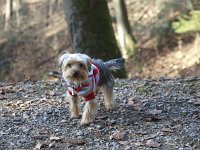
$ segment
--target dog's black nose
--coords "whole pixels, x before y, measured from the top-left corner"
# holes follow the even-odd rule
[[[73,74],[74,77],[77,77],[79,73],[78,71],[74,71]]]

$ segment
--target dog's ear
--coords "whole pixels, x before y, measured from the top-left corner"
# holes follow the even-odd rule
[[[87,61],[88,71],[92,70],[91,69],[92,62],[90,61],[92,60],[89,56],[89,59]]]
[[[92,60],[88,55],[82,54],[81,53],[81,57],[85,59],[86,66],[89,72],[91,70]]]
[[[60,55],[58,59],[59,67],[60,70],[62,70],[63,65],[64,61],[66,61],[70,54],[69,52],[65,52],[65,53]]]

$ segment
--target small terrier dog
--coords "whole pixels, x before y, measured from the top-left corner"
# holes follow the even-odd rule
[[[107,110],[111,110],[113,106],[113,94],[114,78],[112,74],[111,75],[111,70],[115,70],[119,69],[123,66],[124,60],[121,58],[117,59],[113,59],[109,61],[105,62],[99,59],[91,59],[88,55],[77,53],[72,54],[68,53],[64,53],[64,54],[60,56],[58,60],[60,68],[62,72],[62,77],[66,83],[68,90],[67,94],[69,98],[70,106],[71,118],[78,118],[80,110],[78,105],[79,97],[80,95],[85,99],[86,103],[84,107],[84,111],[82,116],[81,125],[86,125],[92,122],[94,118],[96,112],[98,108],[98,104],[95,99],[95,95],[97,91],[97,88],[101,90],[104,96],[105,100],[105,106]]]

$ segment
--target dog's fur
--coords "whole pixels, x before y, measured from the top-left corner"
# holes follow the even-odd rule
[[[87,80],[88,76],[88,72],[89,72],[91,68],[91,64],[95,64],[98,68],[100,73],[99,80],[97,87],[97,88],[101,90],[105,98],[105,106],[107,110],[111,110],[113,106],[113,94],[114,78],[112,74],[111,75],[111,70],[113,70],[120,69],[124,62],[124,60],[120,58],[119,59],[115,59],[105,62],[99,59],[92,59],[88,56],[84,54],[76,53],[75,54],[65,53],[59,57],[59,65],[62,72],[62,76],[64,80],[68,83],[79,84]],[[94,98],[93,100],[87,101],[85,105],[83,114],[82,116],[81,125],[85,125],[86,124],[91,123],[94,118],[96,112],[98,108],[98,104]],[[77,95],[72,95],[68,94],[70,105],[71,118],[78,118],[80,113],[79,106],[79,96]]]

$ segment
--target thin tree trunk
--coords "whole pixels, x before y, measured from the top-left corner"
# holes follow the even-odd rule
[[[12,0],[6,0],[6,4],[5,17],[5,24],[4,29],[7,30],[8,30],[11,16],[12,10]]]
[[[125,59],[129,59],[131,57],[136,57],[137,53],[135,46],[136,45],[136,41],[134,37],[131,32],[131,28],[128,19],[127,12],[124,0],[114,0],[115,9],[116,13],[117,28],[118,34],[118,42],[120,46],[122,54]]]
[[[110,17],[108,7],[106,0],[63,0],[64,2],[65,13],[69,31],[71,36],[72,46],[74,51],[77,52],[85,53],[94,58],[100,58],[104,60],[108,60],[114,58],[121,57],[121,56],[115,37],[112,26],[111,18]]]
[[[54,11],[55,0],[50,0],[49,9],[49,16],[52,16]]]
[[[20,6],[21,8],[20,3],[21,5],[20,0],[16,0],[16,15],[17,25],[17,29],[21,28],[20,27],[20,21],[21,23],[20,16]]]
[[[200,1],[198,0],[191,0],[191,2],[193,6],[193,10],[198,10],[199,12],[200,8]]]

